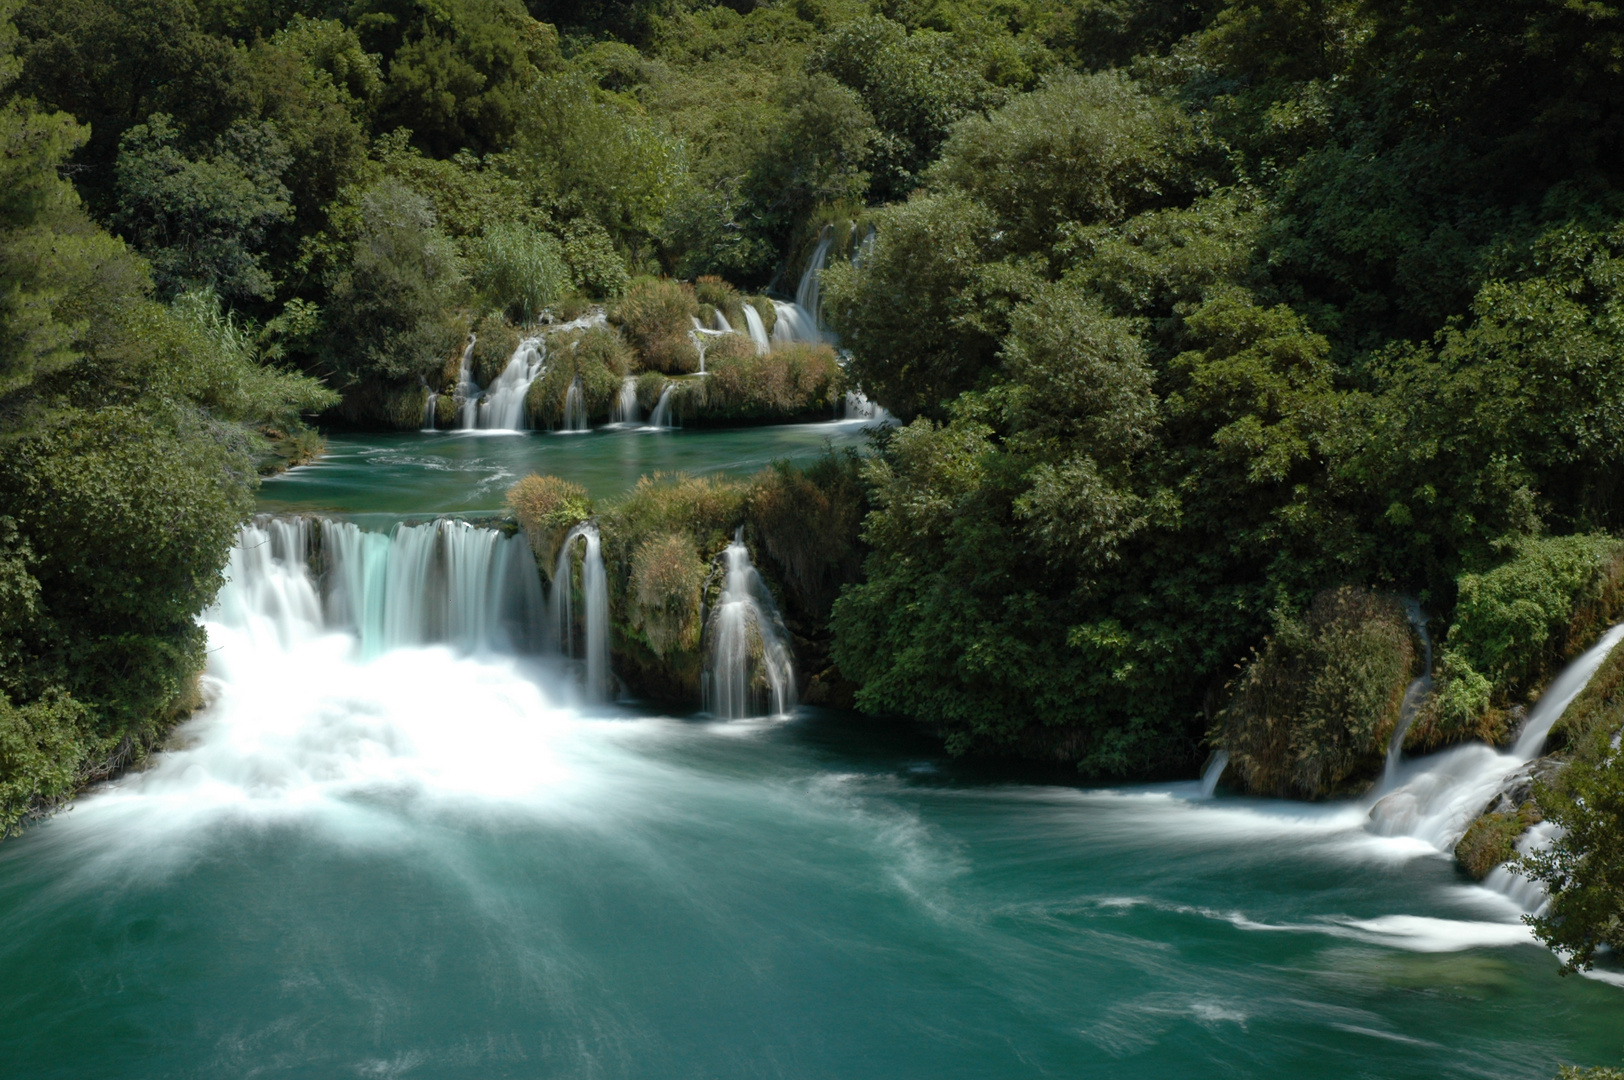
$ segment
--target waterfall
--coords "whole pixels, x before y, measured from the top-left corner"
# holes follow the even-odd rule
[[[790,343],[797,342],[820,343],[827,341],[820,322],[821,287],[819,275],[824,267],[831,242],[828,228],[815,248],[799,281],[795,302],[774,301],[776,319],[771,338],[773,343]]]
[[[755,346],[758,354],[766,352],[770,347],[770,340],[766,331],[764,323],[758,311],[752,305],[747,303],[744,307],[744,316],[748,334]]]
[[[1517,743],[1506,753],[1480,743],[1456,746],[1421,759],[1399,763],[1375,793],[1377,797],[1369,813],[1371,829],[1382,835],[1412,835],[1444,851],[1451,850],[1468,826],[1499,792],[1507,777],[1542,753],[1550,728],[1582,690],[1624,634],[1624,624],[1618,624],[1558,675],[1530,710]]]
[[[825,227],[824,234],[820,239],[799,282],[795,302],[797,306],[807,313],[815,330],[820,328],[821,283],[820,278],[832,240],[829,228]]]
[[[771,336],[771,341],[776,344],[784,344],[797,342],[820,343],[823,338],[810,314],[796,303],[774,300],[776,319]]]
[[[722,333],[735,333],[734,329],[720,308],[714,310],[715,331]]]
[[[670,412],[669,399],[675,384],[667,382],[664,386],[650,418],[649,426],[653,428],[673,428]]]
[[[846,391],[842,403],[842,418],[848,420],[860,420],[870,424],[880,424],[887,425],[894,422],[894,417],[887,410],[871,401],[859,390]]]
[[[535,336],[521,340],[503,371],[487,390],[477,416],[478,427],[482,429],[516,431],[523,429],[525,400],[530,386],[545,368],[546,354],[545,338]]]
[[[421,429],[425,432],[434,432],[435,424],[437,404],[437,393],[427,385],[426,380],[420,380],[427,393]]]
[[[795,690],[793,668],[785,630],[771,596],[754,568],[742,538],[742,526],[724,552],[726,572],[722,593],[707,627],[712,642],[704,683],[706,706],[716,716],[731,719],[760,715],[783,715],[793,706]]]
[[[354,636],[363,659],[403,646],[448,643],[466,651],[534,652],[542,646],[544,608],[540,580],[526,540],[450,518],[422,525],[396,525],[388,534],[362,531],[356,524],[342,521],[259,517],[241,530],[226,573],[232,586],[222,591],[220,605],[240,604],[244,610],[230,612],[240,622],[253,613],[269,622],[286,645],[290,637],[342,630]]]
[[[861,268],[871,253],[877,237],[877,229],[870,224],[863,238],[859,243],[851,258],[852,266]]]
[[[566,393],[562,421],[562,430],[568,432],[585,432],[589,429],[580,377],[576,376],[572,381]]]
[[[640,417],[636,388],[638,379],[634,376],[627,376],[623,381],[614,405],[611,418],[612,423],[619,425],[636,425]]]
[[[1402,757],[1405,738],[1422,704],[1432,689],[1432,646],[1427,629],[1425,616],[1416,600],[1405,599],[1406,614],[1421,642],[1423,651],[1422,673],[1408,685],[1401,703],[1400,716],[1390,740],[1384,765],[1383,787],[1390,786]]]
[[[1220,748],[1202,774],[1201,781],[1201,793],[1204,798],[1210,798],[1215,794],[1216,788],[1229,762],[1229,752]]]
[[[472,377],[472,356],[477,340],[477,335],[471,332],[461,358],[458,377],[453,396],[458,408],[458,421],[461,428],[472,431],[477,425],[477,415],[478,403],[482,390]]]
[[[576,658],[576,621],[574,607],[574,549],[576,539],[582,540],[584,548],[581,566],[582,634],[581,651],[584,655],[584,684],[589,698],[600,701],[610,695],[607,577],[601,551],[601,538],[596,526],[583,522],[568,533],[561,546],[553,577],[551,615],[557,632],[560,651],[567,657]]]

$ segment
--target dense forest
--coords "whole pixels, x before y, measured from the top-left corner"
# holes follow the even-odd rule
[[[850,358],[833,374],[900,418],[863,467],[862,565],[832,607],[833,656],[864,712],[911,716],[960,752],[1059,760],[1091,778],[1187,775],[1221,746],[1250,790],[1313,797],[1344,790],[1378,763],[1430,624],[1436,684],[1407,745],[1507,739],[1528,696],[1620,613],[1624,490],[1613,475],[1624,455],[1624,14],[1607,2],[1429,0],[531,0],[8,0],[0,221],[0,800],[15,814],[137,757],[190,702],[204,647],[193,617],[212,595],[261,466],[310,452],[313,425],[413,426],[470,332],[607,303],[645,360],[661,349],[658,313],[792,289],[814,243],[832,240],[822,313]],[[1621,766],[1597,749],[1583,784]],[[1607,801],[1568,795],[1573,822]]]

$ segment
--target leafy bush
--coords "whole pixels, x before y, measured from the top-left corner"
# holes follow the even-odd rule
[[[544,572],[552,573],[559,547],[565,534],[577,524],[591,516],[592,501],[583,487],[555,476],[532,474],[520,480],[508,490],[506,500],[528,538]]]
[[[1460,575],[1454,620],[1439,656],[1434,695],[1424,705],[1406,739],[1406,747],[1418,751],[1474,738],[1497,743],[1506,737],[1506,708],[1547,681],[1566,662],[1588,646],[1624,609],[1619,592],[1624,576],[1624,544],[1600,533],[1560,537],[1527,537],[1517,540],[1511,557],[1487,572]]]
[[[1518,861],[1520,871],[1544,886],[1550,905],[1529,921],[1535,933],[1561,957],[1564,971],[1590,969],[1600,948],[1624,949],[1624,756],[1604,737],[1601,744],[1578,756],[1552,783],[1536,786],[1535,795],[1542,812],[1560,829],[1547,845]]]
[[[1191,122],[1174,103],[1149,93],[1120,71],[1084,75],[1068,72],[1053,75],[1039,90],[1018,97],[990,115],[970,115],[956,126],[928,177],[933,188],[958,187],[991,208],[1023,249],[1051,243],[1070,227],[1118,220],[1173,199],[1187,182],[1184,160],[1193,142]]]
[[[232,297],[262,297],[271,294],[273,283],[260,264],[259,255],[269,230],[290,217],[289,191],[281,180],[290,163],[289,151],[274,126],[237,121],[196,160],[183,153],[180,133],[169,116],[159,113],[124,133],[116,168],[118,205],[114,223],[151,261],[161,294],[168,295],[199,285]]]
[[[823,306],[829,322],[852,353],[851,372],[870,397],[900,416],[941,415],[947,401],[978,384],[992,367],[1010,306],[1000,302],[1013,289],[1017,294],[1037,283],[994,263],[996,221],[988,208],[957,192],[917,197],[876,214],[877,239],[861,266],[840,262],[823,271]]]
[[[382,180],[361,194],[358,205],[359,231],[348,266],[338,273],[330,289],[328,360],[348,384],[371,380],[399,383],[415,381],[437,371],[465,337],[455,309],[465,289],[462,267],[454,246],[440,231],[428,199],[393,180]]]
[[[84,734],[89,714],[85,707],[64,694],[52,693],[28,705],[16,706],[0,691],[0,839],[14,831],[30,812],[51,806],[71,796],[81,781],[79,767],[89,754],[92,747]]]
[[[555,302],[572,282],[563,249],[557,239],[542,231],[515,224],[491,225],[469,245],[473,284],[487,300],[514,321],[523,324],[535,321],[546,307]]]
[[[563,228],[563,253],[574,287],[587,296],[602,299],[616,297],[625,291],[629,282],[625,259],[616,251],[612,239],[602,225],[592,218],[583,217],[570,220]]]
[[[1406,616],[1397,601],[1345,587],[1320,594],[1301,618],[1277,615],[1274,633],[1240,676],[1209,737],[1213,744],[1229,752],[1231,772],[1255,793],[1317,798],[1338,792],[1379,768],[1416,661]]]
[[[610,317],[624,332],[636,356],[636,365],[639,370],[654,370],[673,375],[698,371],[699,353],[691,339],[692,320],[698,313],[698,305],[691,286],[668,279],[648,279],[633,284],[611,310]]]

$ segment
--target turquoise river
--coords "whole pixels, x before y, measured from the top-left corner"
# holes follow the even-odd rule
[[[805,707],[786,717],[728,722],[579,700],[559,662],[540,656],[423,642],[364,656],[344,629],[324,624],[298,554],[249,566],[246,549],[210,613],[210,701],[146,770],[105,786],[0,849],[0,1076],[22,1078],[826,1078],[1204,1077],[1553,1078],[1560,1063],[1624,1064],[1624,988],[1600,978],[1559,977],[1557,961],[1531,941],[1511,897],[1471,883],[1430,843],[1372,833],[1364,803],[1304,805],[1201,795],[1198,781],[1091,789],[1057,775],[1016,774],[954,761],[906,727]],[[373,532],[398,519],[499,511],[505,486],[532,469],[567,475],[610,499],[659,468],[735,474],[865,441],[856,424],[723,431],[334,437],[329,457],[264,485],[264,510],[346,516]]]

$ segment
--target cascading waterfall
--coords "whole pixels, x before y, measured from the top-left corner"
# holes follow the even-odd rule
[[[754,567],[742,539],[742,526],[724,552],[726,571],[722,593],[707,628],[712,643],[703,684],[707,710],[725,719],[784,714],[794,705],[795,688],[793,666],[785,629],[771,596]]]
[[[809,315],[815,329],[821,326],[820,310],[821,304],[821,282],[820,275],[825,265],[832,240],[829,229],[825,228],[824,233],[816,247],[798,284],[795,303]]]
[[[478,336],[471,332],[461,357],[458,378],[453,394],[453,398],[458,410],[458,423],[464,430],[472,430],[477,426],[478,404],[483,390],[472,378],[472,358]]]
[[[714,314],[714,328],[717,332],[730,334],[736,332],[734,328],[720,309],[715,309]]]
[[[637,377],[628,375],[623,381],[612,410],[611,420],[613,424],[625,426],[638,424],[640,418],[640,413],[637,396]]]
[[[776,320],[770,339],[775,343],[811,342],[821,343],[827,340],[820,321],[821,287],[819,275],[824,267],[832,240],[826,229],[810,258],[799,282],[795,302],[774,301]]]
[[[435,428],[438,395],[430,388],[425,380],[420,380],[427,391],[421,430],[425,432],[433,432]]]
[[[651,415],[649,424],[650,428],[670,428],[674,426],[672,422],[669,400],[674,384],[666,383]]]
[[[553,577],[551,615],[561,653],[566,657],[584,660],[583,681],[589,700],[603,700],[610,696],[607,575],[601,552],[601,538],[596,526],[583,522],[568,533],[561,546]],[[578,538],[582,543],[580,583],[582,613],[579,636],[577,632],[574,597],[574,552]]]
[[[477,425],[480,429],[514,431],[523,430],[525,401],[530,385],[544,372],[547,355],[545,337],[535,336],[521,340],[503,371],[487,390],[477,412]]]
[[[774,301],[776,317],[770,340],[775,344],[785,344],[798,342],[819,343],[823,338],[810,314],[794,302]]]
[[[1201,776],[1201,793],[1204,798],[1210,798],[1215,794],[1217,786],[1229,762],[1230,758],[1228,750],[1219,749]]]
[[[745,304],[744,309],[744,316],[748,335],[754,344],[758,354],[770,350],[770,340],[759,312],[750,304]]]
[[[1624,623],[1614,627],[1558,675],[1528,713],[1521,735],[1511,750],[1503,752],[1478,742],[1459,746],[1417,760],[1398,763],[1376,791],[1376,799],[1369,813],[1371,829],[1381,835],[1417,837],[1442,851],[1451,850],[1474,818],[1491,802],[1509,776],[1541,754],[1550,729],[1580,692],[1624,635]]]
[[[860,420],[870,424],[890,424],[894,422],[893,416],[884,408],[871,401],[859,390],[849,390],[844,396],[842,403],[842,418],[848,420]]]
[[[587,432],[589,428],[580,376],[577,376],[571,383],[566,393],[561,430],[568,432]]]
[[[469,652],[536,652],[543,646],[545,606],[533,556],[525,539],[451,518],[420,525],[397,524],[389,534],[366,532],[351,522],[261,517],[242,529],[226,575],[233,585],[221,593],[220,605],[241,604],[244,610],[230,613],[240,622],[252,611],[276,626],[285,646],[292,636],[339,630],[354,634],[362,658],[375,657],[396,648],[447,642]],[[319,583],[312,566],[321,566]]]
[[[1408,685],[1401,705],[1400,716],[1390,740],[1384,765],[1383,786],[1391,785],[1402,757],[1405,738],[1422,704],[1432,689],[1432,646],[1427,629],[1425,616],[1418,602],[1413,599],[1405,599],[1405,609],[1409,622],[1420,640],[1423,652],[1422,673]]]

